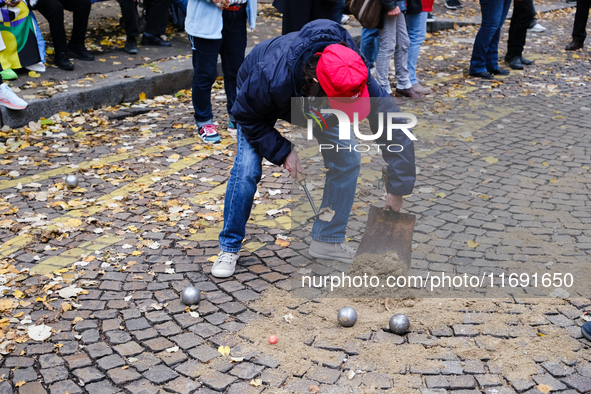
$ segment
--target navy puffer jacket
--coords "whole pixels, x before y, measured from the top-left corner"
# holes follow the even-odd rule
[[[335,22],[323,19],[310,22],[299,31],[265,41],[255,46],[245,60],[239,71],[237,78],[238,95],[231,112],[240,126],[245,138],[256,151],[268,160],[277,165],[282,165],[291,150],[291,143],[274,128],[278,118],[294,124],[305,125],[307,121],[301,113],[291,113],[291,97],[301,97],[299,90],[302,67],[310,56],[321,46],[344,42],[359,54],[359,48],[345,28]],[[387,144],[399,144],[403,146],[402,153],[392,153],[382,148],[383,156],[389,166],[387,192],[396,195],[411,195],[415,180],[415,159],[413,142],[400,130],[393,130],[393,140],[387,141],[385,132],[373,143]],[[381,112],[400,112],[393,99],[381,100],[379,105],[373,105],[369,117],[371,128],[375,132],[378,127],[377,115]],[[371,97],[389,97],[388,93],[379,86],[368,70],[368,89]]]

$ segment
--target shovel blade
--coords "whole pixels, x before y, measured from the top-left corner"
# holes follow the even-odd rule
[[[360,244],[355,255],[357,256],[368,253],[371,254],[385,254],[392,251],[396,252],[400,260],[404,262],[408,268],[410,268],[411,260],[412,242],[414,226],[416,219],[416,215],[394,212],[371,206],[369,211],[369,215],[365,230]]]

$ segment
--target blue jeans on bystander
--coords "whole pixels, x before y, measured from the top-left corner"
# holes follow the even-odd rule
[[[469,73],[474,74],[490,71],[489,72],[499,69],[498,62],[498,47],[501,30],[508,13],[511,2],[511,0],[480,0],[482,19],[481,26],[476,36],[471,59]]]
[[[410,81],[413,86],[417,83],[416,68],[420,52],[420,48],[424,41],[426,36],[427,16],[428,12],[420,12],[422,13],[411,15],[407,14],[405,15],[406,19],[407,29],[410,42],[408,53],[408,68]]]
[[[324,161],[327,170],[321,208],[329,207],[336,212],[331,222],[316,220],[312,230],[312,238],[318,241],[336,243],[345,242],[346,228],[354,199],[360,167],[360,153],[355,151],[356,140],[339,140],[339,127],[333,127],[325,131],[316,131],[315,136],[319,144],[331,144],[336,148],[329,150],[323,148],[322,152]],[[222,251],[236,253],[240,251],[258,184],[262,174],[262,156],[258,154],[246,140],[238,122],[237,133],[237,153],[227,185],[224,203],[224,224],[223,229],[219,236],[219,246]]]
[[[363,28],[362,31],[360,49],[361,52],[366,59],[369,64],[371,70],[374,66],[374,65],[379,49],[379,35],[377,27],[372,29]]]

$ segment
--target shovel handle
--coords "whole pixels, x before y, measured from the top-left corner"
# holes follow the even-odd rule
[[[297,172],[296,175],[296,179],[301,185],[305,185],[305,179],[306,179],[303,173],[301,172]]]

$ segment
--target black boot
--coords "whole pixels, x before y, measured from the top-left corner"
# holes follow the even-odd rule
[[[125,43],[124,50],[129,54],[137,54],[138,52],[137,38],[132,38],[128,37],[126,42]]]
[[[152,35],[148,36],[144,34],[141,41],[141,45],[161,46],[168,47],[172,46],[172,42],[166,41],[157,36]]]
[[[525,66],[531,65],[534,64],[534,61],[526,59],[523,57],[521,57],[521,63]]]
[[[74,69],[74,65],[70,60],[67,52],[60,52],[62,53],[57,53],[55,56],[54,62],[57,67],[63,70],[72,70]]]
[[[68,47],[69,51],[69,55],[70,55],[78,59],[85,61],[93,61],[94,59],[94,55],[93,55],[86,49],[84,45],[73,45],[69,44]]]
[[[577,41],[573,39],[566,47],[565,49],[569,51],[573,51],[584,48],[583,47],[583,42],[579,41]]]
[[[524,68],[524,66],[522,62],[521,61],[521,57],[516,56],[514,57],[513,57],[509,63],[510,68],[514,70],[523,70]]]

